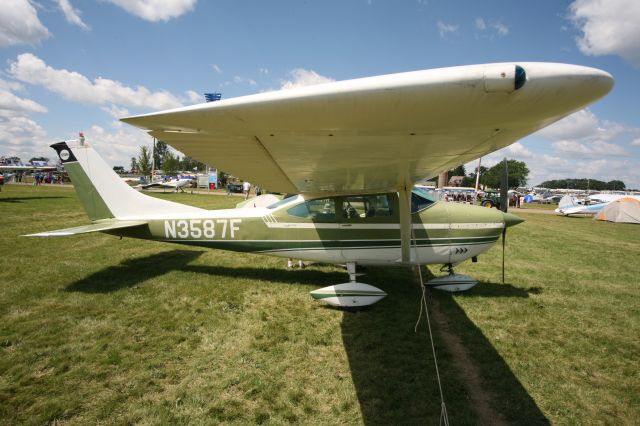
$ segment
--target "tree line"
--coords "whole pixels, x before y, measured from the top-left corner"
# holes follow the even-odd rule
[[[141,146],[137,157],[131,157],[130,166],[131,173],[138,173],[145,176],[151,174],[152,163],[156,169],[162,170],[165,175],[176,175],[181,171],[186,171],[190,172],[197,171],[201,172],[206,171],[206,165],[187,156],[180,157],[172,153],[169,145],[162,141],[157,141],[155,145],[155,153],[146,146]],[[124,167],[116,165],[113,169],[117,172],[124,173]]]
[[[550,180],[542,182],[539,186],[552,189],[569,189],[586,190],[588,189],[600,191],[605,190],[625,190],[626,186],[624,182],[619,180],[614,180],[607,182],[594,179],[580,178],[582,179],[573,178],[567,179]]]
[[[515,188],[525,186],[527,182],[530,171],[524,162],[511,159],[507,160],[508,170],[508,183],[509,188]],[[502,174],[503,172],[504,164],[502,161],[489,168],[480,165],[480,176],[479,183],[481,188],[491,188],[496,189],[500,188]],[[463,164],[453,169],[449,170],[448,174],[449,178],[453,176],[464,176],[462,186],[470,187],[474,187],[476,182],[477,166],[472,173],[467,173]]]

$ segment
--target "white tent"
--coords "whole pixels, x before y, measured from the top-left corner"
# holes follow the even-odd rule
[[[624,197],[610,203],[597,214],[595,215],[594,219],[619,223],[631,223],[640,224],[640,201],[634,198],[628,197]]]

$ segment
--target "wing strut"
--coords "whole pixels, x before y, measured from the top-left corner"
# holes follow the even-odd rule
[[[410,258],[411,232],[411,186],[408,191],[406,186],[399,190],[400,229],[401,247],[401,259],[402,263],[409,263],[411,259]]]

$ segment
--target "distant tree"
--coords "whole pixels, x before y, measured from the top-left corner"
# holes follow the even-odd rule
[[[131,158],[130,169],[131,173],[137,173],[138,171],[139,165],[138,167],[137,159],[134,157]]]
[[[155,150],[153,154],[154,162],[156,169],[162,169],[164,172],[164,159],[166,155],[169,151],[169,147],[164,141],[157,140],[155,144]]]
[[[623,181],[617,180],[614,180],[607,182],[607,189],[612,190],[625,190],[626,186]]]
[[[138,164],[139,172],[143,175],[149,175],[151,171],[151,156],[149,150],[147,146],[140,146],[140,152],[137,163]]]
[[[121,174],[123,174],[125,171],[123,166],[114,166],[113,169],[116,173]]]
[[[448,174],[450,175],[448,176],[466,176],[466,172],[465,167],[464,165],[460,165],[455,168],[450,170],[449,170]]]
[[[515,188],[526,185],[529,172],[529,170],[524,162],[513,160],[507,160],[508,168],[508,184],[509,188]],[[496,189],[500,188],[504,165],[502,161],[488,169],[484,175],[484,179],[481,174],[481,182],[487,186]]]
[[[477,174],[477,167],[474,167],[474,170],[467,175],[467,177],[469,184],[466,186],[470,186],[475,187],[476,178]],[[482,188],[483,183],[484,185],[483,179],[485,175],[488,170],[488,168],[484,166],[480,166],[480,179],[479,183]]]
[[[199,172],[204,172],[206,168],[205,164],[197,161],[188,156],[184,156],[180,161],[180,169],[184,171],[188,171],[192,172],[196,167]]]
[[[163,168],[163,173],[166,175],[177,175],[179,169],[180,163],[178,157],[171,153],[172,152],[167,151],[164,156],[162,160]]]

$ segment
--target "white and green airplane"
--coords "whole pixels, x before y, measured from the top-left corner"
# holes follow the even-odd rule
[[[142,128],[186,154],[273,191],[301,194],[262,208],[218,210],[206,210],[146,196],[124,184],[84,139],[52,144],[65,167],[92,222],[85,226],[35,234],[32,236],[58,236],[100,232],[122,236],[347,265],[350,282],[311,292],[314,297],[339,306],[360,306],[374,303],[386,295],[382,290],[356,281],[356,265],[429,264],[454,265],[483,253],[496,242],[506,227],[522,222],[517,216],[492,209],[452,203],[435,202],[413,187],[413,182],[495,151],[596,101],[610,91],[614,81],[608,73],[592,68],[562,64],[534,63],[503,63],[439,69],[388,75],[260,94],[126,118],[122,120]],[[476,283],[465,276],[454,277],[435,284],[450,289],[465,289]]]

